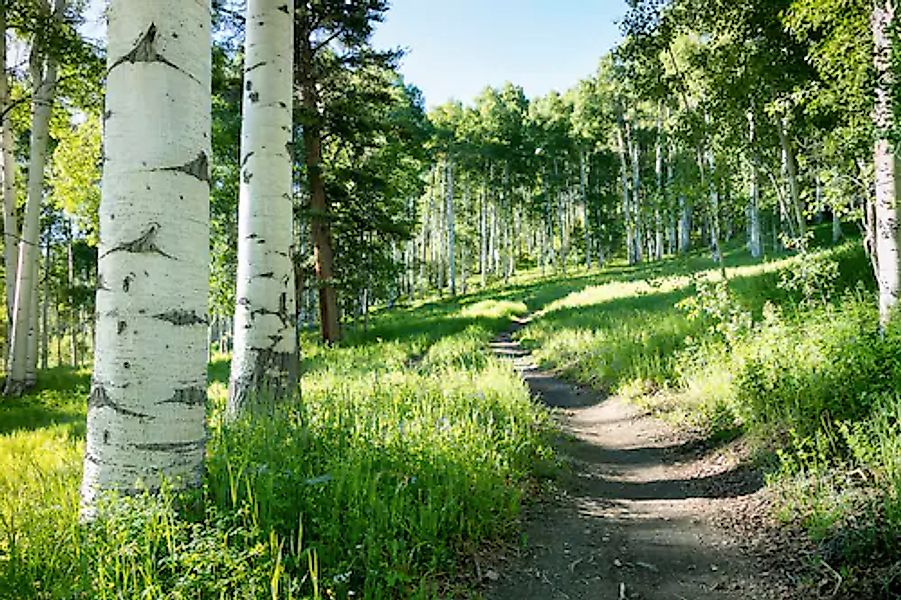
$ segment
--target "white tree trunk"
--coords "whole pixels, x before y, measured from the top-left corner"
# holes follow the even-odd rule
[[[250,0],[247,4],[243,112],[241,142],[241,173],[238,230],[238,258],[235,321],[236,337],[232,361],[227,412],[231,419],[254,410],[273,411],[277,403],[291,396],[296,390],[298,361],[295,329],[296,307],[293,257],[292,154],[293,26],[293,0]]]
[[[838,243],[844,238],[843,233],[840,215],[839,214],[835,207],[833,207],[831,213],[832,211],[832,239],[834,245]]]
[[[483,184],[481,195],[480,210],[480,272],[481,286],[485,287],[487,283],[488,263],[488,209],[487,205],[488,199],[487,185],[487,179]]]
[[[750,153],[750,196],[748,210],[748,225],[749,229],[748,242],[748,248],[753,258],[760,258],[763,254],[759,204],[760,189],[756,150],[756,131],[753,111],[748,111]]]
[[[778,132],[783,154],[784,170],[787,180],[790,201],[797,234],[799,238],[804,239],[806,232],[806,223],[801,199],[795,154],[788,133],[788,120],[784,116],[779,122]]]
[[[5,288],[5,304],[7,323],[11,325],[14,308],[14,303],[19,234],[18,224],[16,215],[14,138],[11,121],[6,113],[9,106],[9,81],[4,69],[0,75],[0,108],[4,113],[0,126],[2,130],[2,149],[0,149],[2,184],[3,207]],[[0,16],[0,65],[6,66],[7,62],[6,25],[6,4],[4,1]]]
[[[634,225],[633,234],[633,242],[632,257],[629,264],[636,264],[642,261],[643,256],[642,242],[643,238],[641,196],[640,161],[640,146],[636,135],[629,133],[628,138],[629,144],[631,148],[632,168],[632,191],[631,195],[632,207],[632,217]]]
[[[617,131],[618,153],[620,157],[620,181],[622,197],[622,210],[625,227],[627,258],[630,264],[634,264],[634,250],[635,238],[634,226],[632,218],[628,173],[628,154],[625,137],[625,125],[619,118]]]
[[[875,94],[876,98],[874,116],[877,135],[874,151],[875,183],[875,252],[876,276],[879,287],[880,320],[883,326],[887,324],[894,311],[901,293],[901,204],[901,186],[898,181],[901,171],[898,154],[889,138],[895,127],[893,116],[893,89],[896,84],[893,69],[892,30],[894,26],[895,10],[894,0],[879,0],[874,7],[872,23],[874,39],[874,63],[877,79]]]
[[[664,253],[664,225],[661,209],[665,199],[664,178],[663,123],[663,102],[661,101],[659,106],[657,124],[657,136],[655,152],[655,170],[657,190],[657,198],[654,209],[655,231],[654,255],[656,260],[662,260]]]
[[[50,341],[49,330],[50,283],[51,255],[51,246],[48,238],[45,248],[43,279],[41,335],[41,368],[46,370],[49,366],[49,345]]]
[[[588,184],[589,168],[585,156],[585,151],[580,151],[580,194],[582,207],[584,228],[585,264],[586,269],[590,269],[592,262],[591,248],[592,246],[592,239],[590,223],[590,215],[588,197]]]
[[[455,243],[455,221],[454,206],[453,202],[454,198],[454,167],[452,159],[448,159],[446,163],[446,202],[447,248],[448,274],[449,289],[452,296],[456,295],[456,269],[455,256],[456,252]]]
[[[164,478],[178,488],[200,484],[205,443],[206,343],[209,273],[209,192],[211,45],[209,0],[112,0],[109,10],[107,91],[104,136],[105,158],[102,186],[94,372],[88,408],[87,436],[81,497],[84,518],[94,518],[98,494],[110,490],[129,493],[144,489],[157,490]]]
[[[47,51],[45,42],[37,38],[32,49],[31,69],[34,89],[32,103],[32,128],[30,146],[27,197],[21,239],[19,244],[14,309],[10,332],[9,366],[5,392],[9,395],[19,395],[33,383],[32,356],[36,361],[36,350],[29,354],[29,347],[36,349],[36,317],[34,313],[37,284],[36,278],[39,259],[40,216],[44,183],[44,170],[46,162],[50,119],[54,102],[57,79],[57,62]],[[56,18],[61,18],[65,5],[65,0],[59,0],[53,12]]]

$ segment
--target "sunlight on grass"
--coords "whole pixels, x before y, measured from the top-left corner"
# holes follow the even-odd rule
[[[198,492],[116,500],[99,523],[85,528],[78,522],[78,488],[80,484],[88,374],[62,371],[42,377],[43,387],[28,397],[0,406],[4,431],[0,444],[0,597],[181,598],[211,597],[244,598],[434,598],[453,587],[461,556],[489,541],[514,538],[523,492],[532,476],[553,462],[547,441],[550,424],[547,412],[532,402],[526,387],[509,364],[492,356],[486,343],[527,307],[520,302],[482,298],[461,308],[455,301],[377,314],[368,331],[350,331],[345,343],[331,349],[305,338],[301,402],[288,405],[284,417],[225,426],[220,418],[227,398],[228,356],[218,356],[210,363],[208,460],[204,488]]]

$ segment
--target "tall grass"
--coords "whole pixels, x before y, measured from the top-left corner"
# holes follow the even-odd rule
[[[224,425],[220,416],[226,393],[224,359],[211,365],[208,456],[204,487],[193,492],[109,499],[96,523],[85,526],[78,521],[78,497],[84,430],[85,375],[58,377],[46,391],[0,408],[5,429],[0,444],[0,596],[10,598],[429,598],[448,593],[461,574],[469,572],[464,559],[486,542],[513,534],[525,484],[538,466],[550,458],[545,440],[549,425],[546,413],[530,400],[527,390],[509,365],[488,354],[487,340],[526,307],[518,303],[469,300],[378,314],[370,331],[352,334],[344,345],[330,349],[305,340],[302,396],[277,418]]]
[[[800,519],[839,561],[897,560],[901,543],[901,322],[881,333],[869,265],[857,241],[841,246],[755,264],[732,260],[728,284],[721,283],[712,264],[694,259],[635,269],[630,276],[607,281],[567,295],[548,305],[541,316],[520,334],[524,342],[533,347],[541,362],[568,376],[612,392],[624,394],[715,437],[745,432],[779,458],[771,480],[784,492],[784,516]]]

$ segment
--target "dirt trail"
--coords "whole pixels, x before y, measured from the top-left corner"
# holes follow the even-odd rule
[[[529,355],[511,338],[512,331],[497,337],[491,346],[497,354],[512,359],[533,393],[558,412],[564,434],[559,449],[570,468],[560,484],[561,490],[557,500],[530,508],[524,518],[525,548],[491,574],[495,580],[487,596],[495,600],[658,599],[679,600],[773,598],[787,597],[781,574],[768,571],[766,561],[747,556],[747,544],[734,526],[716,527],[717,513],[740,511],[762,486],[758,476],[731,463],[725,456],[713,456],[680,439],[664,424],[617,397],[605,398],[595,392],[560,380],[535,366]]]

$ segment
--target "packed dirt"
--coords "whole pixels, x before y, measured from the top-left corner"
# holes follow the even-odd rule
[[[502,554],[487,575],[491,581],[486,595],[493,600],[664,599],[672,600],[809,598],[828,597],[831,584],[827,573],[819,583],[820,589],[800,591],[801,583],[821,576],[810,572],[810,550],[800,538],[771,521],[767,492],[757,471],[746,466],[740,445],[710,450],[618,397],[606,398],[592,390],[573,385],[539,369],[511,335],[521,324],[492,342],[495,353],[512,359],[535,396],[555,410],[562,431],[557,447],[565,463],[553,496],[530,506],[523,516],[523,546]]]

